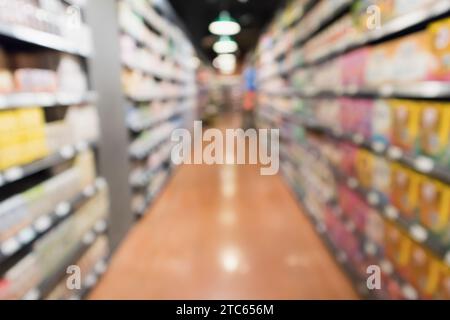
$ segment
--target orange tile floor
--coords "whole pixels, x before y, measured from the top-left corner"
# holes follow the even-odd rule
[[[261,176],[257,166],[197,165],[187,165],[179,167],[164,191],[145,216],[131,231],[113,258],[110,268],[90,298],[95,299],[356,299],[357,295],[349,282],[320,240],[311,224],[301,211],[288,187],[280,176]]]

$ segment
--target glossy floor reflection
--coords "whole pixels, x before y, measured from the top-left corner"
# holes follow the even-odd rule
[[[301,212],[288,188],[280,176],[261,176],[257,166],[221,166],[194,165],[180,167],[164,192],[145,217],[132,231],[114,257],[111,266],[98,287],[91,295],[91,299],[355,299],[356,295],[348,281],[320,241],[306,217]]]

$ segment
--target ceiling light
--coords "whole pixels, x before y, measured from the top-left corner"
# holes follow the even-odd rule
[[[213,45],[213,49],[216,53],[221,54],[233,53],[237,51],[238,49],[238,45],[231,37],[227,36],[221,36],[219,40]]]
[[[215,58],[213,62],[213,66],[217,69],[219,69],[222,73],[229,74],[234,73],[234,72],[236,68],[236,56],[232,54],[220,54]]]
[[[222,11],[217,19],[209,25],[209,30],[212,34],[219,35],[227,35],[229,36],[238,34],[241,30],[240,24],[235,21],[230,15],[227,11]]]

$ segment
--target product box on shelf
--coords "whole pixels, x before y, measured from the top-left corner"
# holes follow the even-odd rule
[[[413,242],[411,246],[411,250],[409,251],[407,267],[404,270],[404,275],[409,281],[419,292],[421,296],[430,298],[436,291],[439,279],[440,264],[438,259],[428,250],[423,247],[419,244]]]
[[[365,84],[365,71],[367,66],[367,62],[369,55],[370,49],[366,47],[361,49],[355,50],[343,56],[341,60],[343,70],[346,70],[342,75],[342,83],[345,87],[362,88]]]
[[[340,167],[343,172],[344,173],[349,176],[355,177],[357,176],[356,165],[358,150],[354,145],[347,143],[339,143],[339,148],[342,152],[342,157]]]
[[[442,300],[450,300],[450,268],[447,264],[443,263],[440,263],[440,270],[438,283],[438,287],[434,296],[434,298]]]
[[[367,216],[365,229],[365,233],[368,239],[369,239],[380,248],[383,246],[384,242],[385,225],[384,220],[379,213],[372,209],[371,208],[368,212]]]
[[[418,207],[420,220],[422,224],[430,230],[438,234],[444,232],[450,228],[450,223],[449,219],[450,211],[450,186],[425,176],[420,176],[418,184]]]
[[[450,80],[450,18],[446,18],[430,25],[428,30],[430,34],[432,50],[437,58],[438,64],[435,74],[435,77],[439,80]]]
[[[365,79],[364,81],[368,87],[377,87],[386,83],[387,83],[393,79],[393,74],[392,61],[395,53],[395,49],[394,45],[390,42],[380,45],[370,48],[369,58],[368,56],[367,63],[365,73]]]
[[[393,82],[404,83],[428,80],[436,70],[437,61],[431,49],[430,40],[430,36],[427,31],[423,31],[406,36],[394,41],[393,44],[394,47],[393,58],[391,66],[392,70]]]
[[[413,171],[397,163],[392,163],[391,180],[391,186],[390,199],[392,204],[408,219],[416,219],[417,203],[418,199],[417,195],[420,176]]]
[[[399,229],[396,225],[390,222],[385,221],[385,235],[384,244],[385,254],[388,259],[393,263],[396,268],[400,273],[404,273],[407,267],[408,267],[409,259],[413,243],[412,239],[404,232]]]
[[[372,112],[372,120],[371,124],[372,128],[372,135],[371,140],[376,143],[380,143],[386,146],[391,143],[392,129],[392,124],[393,120],[391,107],[388,101],[381,99],[375,100]]]
[[[371,187],[378,192],[381,193],[385,200],[389,198],[391,187],[391,162],[386,159],[386,158],[378,156],[374,156],[373,165],[372,183]]]
[[[53,93],[57,91],[57,77],[55,72],[50,70],[40,69],[18,69],[14,71],[14,75],[15,89],[19,92],[42,92]]]
[[[357,177],[359,181],[364,188],[370,188],[372,185],[374,171],[373,166],[374,168],[374,163],[375,157],[372,153],[364,149],[360,149],[357,153],[356,160],[356,169]]]
[[[420,114],[420,129],[418,133],[418,152],[434,158],[440,163],[446,166],[450,166],[450,104],[446,103],[441,103],[423,102]]]
[[[10,111],[0,111],[0,170],[8,168],[17,165],[25,164],[43,157],[48,154],[48,147],[45,138],[45,123],[43,111],[39,108],[31,108],[29,109],[21,109]]]
[[[392,115],[393,119],[392,126],[392,144],[406,151],[413,151],[418,134],[420,121],[419,120],[421,105],[420,103],[410,100],[392,100],[389,102],[392,107]]]

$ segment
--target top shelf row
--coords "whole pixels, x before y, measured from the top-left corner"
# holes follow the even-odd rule
[[[0,4],[0,36],[12,39],[42,47],[85,57],[92,55],[91,38],[90,28],[82,21],[82,12],[79,6],[74,5],[78,1],[71,1],[72,4],[65,4],[61,1],[59,7],[54,4],[46,8],[45,3],[38,7],[34,2],[26,1],[26,13],[23,12],[24,5],[23,1],[2,1]]]
[[[288,73],[300,67],[308,67],[316,65],[358,48],[388,40],[403,34],[416,30],[426,23],[444,16],[450,12],[450,2],[446,1],[435,1],[424,7],[397,16],[381,24],[381,26],[372,30],[367,30],[357,35],[349,35],[349,41],[328,46],[327,50],[323,50],[318,54],[310,58],[299,58],[297,62],[287,64],[275,72],[271,72],[260,78],[260,83]],[[294,35],[296,29],[299,29],[300,25],[308,16],[313,14],[313,8],[307,12],[291,27],[289,31],[283,33],[267,45],[272,47],[274,52],[273,58],[263,59],[263,68],[266,63],[270,64],[276,61],[281,65],[281,61],[287,60],[283,58],[292,51],[299,50],[295,55],[300,57],[303,45],[318,34],[327,33],[327,30],[333,29],[334,24],[350,10],[355,1],[340,1],[340,5],[336,6],[335,10],[330,10],[327,15],[317,18],[317,22],[313,26],[309,26],[307,33],[303,33],[299,35]]]

